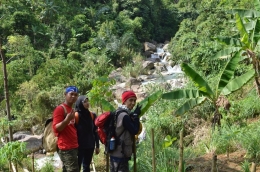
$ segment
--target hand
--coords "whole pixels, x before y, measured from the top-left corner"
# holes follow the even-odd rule
[[[135,115],[139,116],[141,113],[141,107],[143,107],[139,104],[138,103],[133,113],[133,115]]]
[[[75,112],[73,108],[70,113],[68,113],[66,117],[68,121],[69,120],[70,121],[74,119],[75,117]]]
[[[95,154],[99,154],[100,153],[100,149],[98,148],[95,149]]]

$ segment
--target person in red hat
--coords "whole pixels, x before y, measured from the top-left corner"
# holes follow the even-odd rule
[[[118,111],[121,111],[118,116],[117,120],[116,129],[116,134],[118,138],[119,136],[119,140],[117,143],[116,149],[112,152],[110,154],[110,171],[113,172],[129,172],[129,166],[128,162],[131,158],[131,156],[133,152],[132,148],[134,143],[134,136],[138,133],[140,124],[139,116],[141,113],[141,107],[139,104],[132,113],[131,110],[135,107],[137,98],[136,94],[132,91],[130,90],[122,93],[122,105],[118,107]]]

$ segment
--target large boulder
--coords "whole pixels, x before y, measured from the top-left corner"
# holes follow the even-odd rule
[[[155,52],[156,50],[156,45],[153,44],[149,42],[145,42],[144,45],[144,51],[151,51]]]
[[[126,81],[125,86],[127,89],[131,89],[132,85],[139,85],[140,87],[141,83],[141,80],[140,80],[136,78],[131,77]]]
[[[15,141],[23,139],[27,136],[30,135],[31,135],[33,134],[29,131],[19,131],[13,134],[13,140]]]
[[[113,88],[114,92],[113,90],[113,95],[117,101],[118,100],[121,104],[122,99],[121,101],[122,97],[121,97],[123,92],[127,90],[126,88],[120,87],[118,86]]]
[[[40,150],[38,149],[42,149],[42,135],[28,135],[26,136],[22,139],[17,141],[24,142],[26,143],[26,149],[30,152],[34,152]]]
[[[116,82],[117,82],[121,83],[126,81],[126,76],[125,78],[122,74],[122,68],[117,68],[119,69],[114,70],[109,74],[109,78],[112,78],[116,80]]]
[[[142,63],[143,71],[148,70],[154,69],[154,62],[150,61],[144,61],[143,65]]]

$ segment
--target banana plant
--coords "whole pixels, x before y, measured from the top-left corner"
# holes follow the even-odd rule
[[[146,98],[139,102],[139,103],[141,106],[141,114],[138,116],[140,117],[144,115],[147,111],[155,102],[161,98],[162,93],[163,92],[159,90],[152,94],[146,97]],[[104,99],[102,99],[101,102],[100,102],[103,109],[103,110],[108,111],[115,111],[116,109],[110,102]]]
[[[241,60],[246,59],[252,64],[252,68],[254,69],[256,74],[255,77],[256,89],[260,97],[260,1],[258,0],[254,0],[255,10],[245,10],[241,9],[237,10],[233,10],[232,13],[234,14],[236,27],[236,35],[235,35],[231,37],[217,38],[217,40],[225,45],[229,45],[225,48],[218,52],[215,56],[215,58],[226,58],[231,56],[237,53],[239,53]]]
[[[237,67],[240,60],[239,52],[235,54],[235,55],[231,57],[225,66],[218,80],[218,84],[215,84],[216,88],[212,88],[209,84],[203,77],[198,74],[198,72],[191,68],[188,64],[184,63],[181,64],[182,69],[187,76],[192,80],[195,85],[196,89],[182,89],[176,90],[162,94],[162,99],[166,99],[170,100],[187,98],[187,101],[183,104],[172,114],[177,115],[182,115],[189,110],[207,101],[211,102],[215,108],[215,112],[214,119],[218,119],[218,123],[220,126],[220,114],[218,110],[217,101],[220,96],[226,96],[242,87],[245,84],[255,75],[255,71],[252,69],[240,76],[234,78],[234,72]],[[213,123],[213,127],[216,125]]]

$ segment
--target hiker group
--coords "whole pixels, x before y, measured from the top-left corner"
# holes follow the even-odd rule
[[[76,86],[70,86],[65,89],[65,102],[56,107],[53,113],[52,129],[57,138],[57,151],[63,165],[63,172],[79,172],[81,169],[81,165],[83,168],[83,172],[90,172],[90,166],[93,154],[99,154],[100,151],[99,146],[99,140],[101,140],[98,133],[103,132],[105,135],[105,151],[110,155],[110,172],[129,172],[129,166],[128,162],[131,158],[133,151],[133,144],[135,144],[135,135],[140,133],[141,125],[139,120],[139,116],[141,113],[141,106],[137,105],[135,109],[133,110],[136,104],[137,96],[133,91],[126,91],[122,93],[122,103],[115,112],[110,114],[110,121],[114,121],[106,126],[99,126],[95,125],[95,120],[97,125],[102,119],[96,119],[104,117],[102,115],[98,116],[89,110],[89,100],[87,96],[79,96],[79,92]],[[104,127],[109,127],[114,131],[102,131],[109,129]],[[73,107],[75,103],[75,109]],[[100,137],[104,137],[101,134]]]

